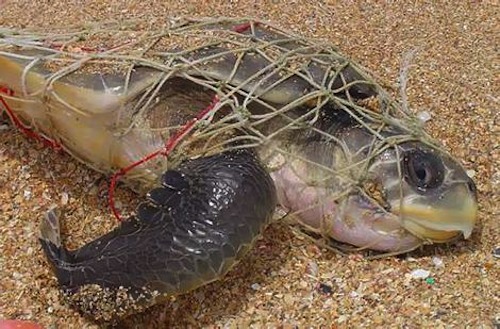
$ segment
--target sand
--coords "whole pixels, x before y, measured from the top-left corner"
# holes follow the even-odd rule
[[[47,1],[12,0],[0,2],[0,25],[21,28],[48,28],[98,20],[119,20],[141,17],[152,24],[160,24],[168,16],[251,16],[269,20],[282,27],[306,36],[320,38],[337,45],[344,53],[367,67],[383,81],[395,85],[404,55],[410,51],[418,50],[409,72],[408,99],[412,111],[432,114],[427,129],[449,149],[474,176],[479,192],[479,223],[471,238],[451,245],[431,246],[401,257],[367,260],[359,255],[340,256],[294,234],[286,225],[278,223],[271,226],[250,254],[224,279],[118,324],[123,328],[210,327],[273,327],[286,328],[305,327],[492,328],[500,324],[500,259],[493,257],[493,250],[500,245],[499,205],[500,169],[499,59],[500,29],[498,25],[500,6],[494,1],[418,1],[411,4],[388,1],[213,1],[202,4],[197,1]],[[44,212],[53,203],[65,209],[66,232],[88,241],[115,224],[105,202],[106,180],[65,155],[58,154],[26,138],[10,125],[2,124],[0,132],[0,318],[30,319],[48,328],[97,328],[96,324],[82,318],[64,303],[36,238],[39,224]],[[412,279],[410,273],[417,269],[429,270],[433,280]],[[125,204],[134,196],[128,191],[121,188],[118,198]],[[68,238],[69,247],[76,246],[76,239]]]

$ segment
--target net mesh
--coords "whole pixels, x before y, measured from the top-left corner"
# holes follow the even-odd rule
[[[330,44],[293,35],[269,23],[250,19],[174,19],[168,28],[158,31],[137,29],[134,23],[94,25],[69,32],[47,33],[0,29],[0,64],[4,69],[0,76],[0,84],[9,91],[2,94],[3,108],[26,128],[54,145],[58,145],[81,161],[104,173],[116,172],[134,188],[142,190],[149,188],[162,172],[186,159],[207,155],[235,148],[258,148],[262,158],[272,171],[286,161],[300,160],[306,166],[315,168],[307,179],[311,185],[323,185],[334,182],[338,198],[357,189],[371,198],[376,198],[363,183],[370,161],[386,149],[403,142],[415,140],[435,146],[433,140],[424,133],[419,122],[384,90],[363,68],[351,61]],[[338,133],[346,120],[367,130],[374,136],[369,155],[360,159],[347,149]],[[323,144],[338,148],[344,160],[341,167],[327,165],[328,161],[315,161],[302,144],[306,136],[316,135]],[[323,125],[325,110],[334,115],[327,130]],[[302,152],[295,151],[298,144]]]

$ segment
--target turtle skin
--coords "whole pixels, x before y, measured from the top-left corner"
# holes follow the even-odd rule
[[[160,185],[147,193],[147,200],[138,206],[137,214],[122,222],[117,228],[76,250],[70,252],[60,244],[42,236],[40,240],[44,251],[55,270],[56,276],[61,287],[81,312],[97,319],[102,318],[108,320],[137,310],[138,305],[148,306],[154,304],[158,298],[183,293],[220,278],[235,264],[252,245],[272,217],[277,203],[275,187],[270,176],[251,151],[243,150],[235,150],[182,163],[176,170],[169,170],[163,174]],[[98,294],[81,294],[79,290],[96,287],[105,292],[100,294],[106,301],[100,303],[92,301]],[[125,303],[118,298],[118,291],[123,291],[129,301]],[[101,304],[114,311],[112,315],[104,314]]]

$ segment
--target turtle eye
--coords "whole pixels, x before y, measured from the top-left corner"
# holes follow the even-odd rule
[[[425,191],[428,189],[432,189],[440,186],[444,179],[444,166],[440,158],[431,152],[417,149],[407,151],[404,153],[402,166],[405,180],[409,184],[421,191]]]

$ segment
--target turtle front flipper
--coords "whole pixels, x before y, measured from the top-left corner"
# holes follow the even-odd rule
[[[49,215],[42,226],[41,244],[54,268],[58,281],[71,303],[83,313],[99,320],[111,320],[140,311],[166,297],[183,293],[220,278],[236,263],[249,248],[271,218],[276,204],[276,191],[270,176],[250,151],[238,150],[184,162],[174,171],[167,171],[162,177],[161,185],[148,193],[147,200],[138,207],[136,216],[131,217],[114,230],[75,251],[67,251],[60,242],[57,219]]]

